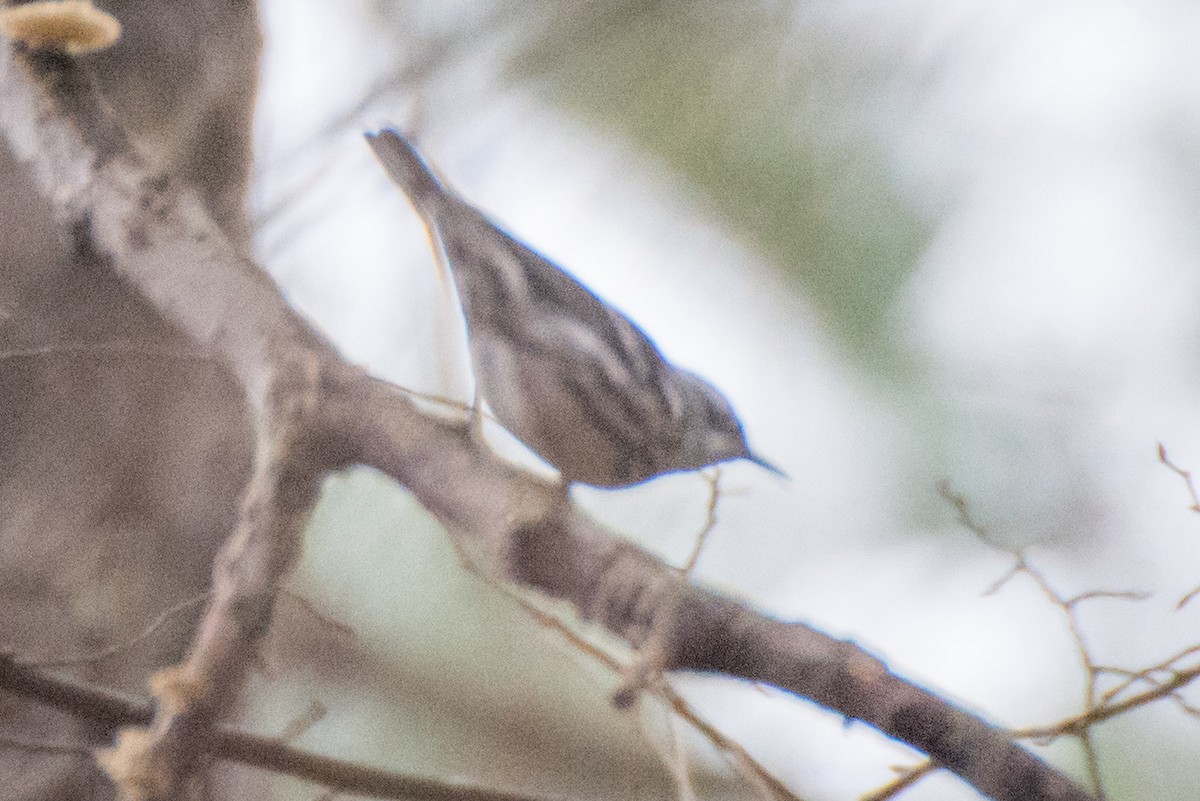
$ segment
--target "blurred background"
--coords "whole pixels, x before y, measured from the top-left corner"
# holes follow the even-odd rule
[[[672,360],[709,378],[730,396],[755,448],[790,474],[786,482],[744,463],[724,467],[718,521],[695,570],[698,579],[770,612],[861,643],[899,672],[1007,727],[1045,725],[1083,710],[1085,675],[1062,612],[1024,575],[987,594],[1013,561],[960,526],[936,485],[947,480],[1000,544],[1023,548],[1061,596],[1099,590],[1148,592],[1146,601],[1092,600],[1077,610],[1096,663],[1138,670],[1196,642],[1200,600],[1176,612],[1175,603],[1200,581],[1200,525],[1183,482],[1156,460],[1159,441],[1180,466],[1200,468],[1200,270],[1200,7],[1182,0],[986,4],[964,0],[899,2],[329,2],[267,0],[253,195],[258,253],[294,304],[371,371],[413,389],[469,400],[471,391],[461,320],[415,216],[372,158],[361,133],[392,123],[410,132],[445,178],[465,196],[639,322]],[[461,568],[445,537],[406,493],[365,470],[329,482],[294,589],[352,635],[285,607],[250,714],[271,734],[318,700],[328,713],[296,743],[383,766],[574,798],[664,798],[677,793],[660,751],[672,749],[671,724],[655,704],[621,715],[607,703],[616,678]],[[805,799],[854,799],[916,757],[873,731],[776,692],[703,677],[680,677],[675,685],[708,718]],[[1199,722],[1169,701],[1099,726],[1095,738],[1110,799],[1186,798],[1200,795]],[[681,565],[704,523],[708,483],[686,474],[617,493],[577,489],[578,502],[628,537]],[[685,725],[674,730],[702,798],[746,798],[755,789]],[[940,775],[903,794],[916,801],[977,797],[957,780]],[[1064,741],[1040,751],[1081,780],[1086,773],[1078,746]],[[263,797],[296,798],[306,786],[271,779]],[[499,431],[496,446],[527,460]]]

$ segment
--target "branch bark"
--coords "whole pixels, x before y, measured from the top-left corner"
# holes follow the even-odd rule
[[[450,782],[443,782],[327,757],[290,746],[276,739],[248,734],[227,726],[215,725],[203,740],[205,751],[214,759],[230,761],[308,780],[338,793],[375,798],[402,799],[416,798],[451,801],[540,801],[539,797]],[[120,726],[147,725],[154,719],[154,707],[148,702],[21,663],[12,657],[0,656],[0,688],[95,722],[110,737]],[[66,744],[58,748],[67,753],[86,752],[86,746]]]
[[[83,233],[88,243],[168,320],[228,368],[242,385],[257,433],[256,471],[245,497],[240,520],[214,566],[213,599],[186,662],[157,681],[158,706],[148,746],[130,758],[143,761],[141,791],[152,797],[171,797],[201,761],[194,746],[240,691],[254,649],[269,625],[276,596],[292,565],[321,481],[328,472],[356,462],[377,468],[407,487],[442,523],[476,567],[494,578],[522,583],[574,604],[581,614],[642,649],[644,671],[702,671],[771,684],[905,741],[997,801],[1086,801],[1090,796],[988,723],[889,672],[885,664],[856,645],[830,637],[802,623],[779,621],[714,591],[691,584],[672,567],[584,517],[561,490],[498,459],[463,426],[419,412],[405,393],[344,362],[324,338],[289,308],[270,279],[231,245],[192,191],[142,158],[97,95],[85,71],[68,58],[2,48],[0,55],[0,125],[17,157],[29,166],[66,229]]]

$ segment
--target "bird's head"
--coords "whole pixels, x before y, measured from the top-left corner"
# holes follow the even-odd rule
[[[719,391],[705,380],[689,372],[677,369],[675,374],[681,405],[682,441],[678,457],[682,463],[674,469],[689,470],[729,460],[741,458],[753,462],[778,475],[783,475],[782,471],[755,455],[747,444],[742,426],[729,403]]]

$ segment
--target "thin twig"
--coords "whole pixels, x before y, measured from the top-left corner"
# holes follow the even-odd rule
[[[1190,471],[1182,468],[1171,461],[1166,454],[1165,447],[1159,442],[1157,451],[1159,461],[1182,478],[1188,491],[1192,502],[1188,509],[1194,512],[1200,513],[1200,500]],[[1183,608],[1200,594],[1200,585],[1188,592],[1177,601],[1176,608],[1178,610]]]
[[[358,640],[358,634],[352,626],[331,617],[319,609],[309,600],[299,593],[285,588],[283,595],[297,604],[303,611],[316,620],[323,626],[327,627],[343,637],[353,640]]]
[[[0,749],[11,749],[45,754],[64,755],[79,757],[90,760],[92,756],[92,749],[78,744],[64,743],[16,738],[8,736],[0,736]]]
[[[686,575],[691,574],[697,562],[709,536],[717,525],[717,508],[721,493],[720,481],[721,477],[721,469],[717,467],[710,471],[704,471],[702,475],[710,487],[709,497],[706,509],[706,521],[704,526],[697,536],[693,550],[681,571]]]
[[[895,797],[908,788],[914,785],[922,779],[938,770],[938,765],[931,760],[927,760],[917,765],[899,769],[897,778],[873,791],[861,796],[859,801],[887,801]]]
[[[128,651],[151,637],[176,616],[205,602],[211,593],[203,592],[175,604],[159,614],[137,635],[94,652],[67,657],[49,659],[18,656],[13,658],[22,664],[46,668],[57,668],[96,663]]]
[[[145,343],[129,342],[103,342],[99,343],[65,343],[18,349],[0,350],[0,360],[9,360],[78,355],[137,356],[202,361],[214,361],[211,355],[200,349],[183,346],[171,347]]]
[[[1188,491],[1192,502],[1188,509],[1194,512],[1200,513],[1200,497],[1193,481],[1191,472],[1176,465],[1169,459],[1162,443],[1158,443],[1157,448],[1157,453],[1159,461],[1169,469],[1177,474],[1183,480]]]
[[[268,738],[242,732],[223,725],[215,725],[211,737],[196,743],[215,759],[235,762],[308,781],[341,794],[387,799],[421,798],[436,801],[547,801],[545,796],[496,790],[468,784],[439,781],[324,756],[290,746],[276,738]],[[4,658],[0,657],[0,688],[92,721],[106,729],[102,734],[109,736],[122,726],[144,724],[151,719],[153,710],[149,702]],[[4,738],[0,744],[28,750],[92,757],[92,748],[82,744],[59,744]]]
[[[1173,697],[1178,691],[1200,677],[1200,665],[1180,671],[1163,683],[1144,692],[1117,703],[1096,707],[1086,713],[1047,727],[1033,727],[1011,731],[1014,737],[1025,739],[1050,740],[1066,735],[1078,736],[1080,731],[1085,731],[1098,723],[1105,721],[1163,698]]]
[[[1011,556],[1014,562],[1008,571],[988,588],[987,594],[996,592],[1018,574],[1027,575],[1039,590],[1051,603],[1062,611],[1066,625],[1084,672],[1084,717],[1091,715],[1103,704],[1098,694],[1098,680],[1101,670],[1092,656],[1078,614],[1078,606],[1084,601],[1100,599],[1144,600],[1148,595],[1135,591],[1090,591],[1068,598],[1056,591],[1047,576],[1031,564],[1024,550],[999,541],[972,515],[965,497],[953,491],[947,481],[938,484],[938,492],[956,511],[959,522],[982,542]],[[1096,748],[1089,725],[1072,729],[1069,733],[1077,738],[1083,751],[1090,782],[1100,801],[1106,797]]]
[[[697,797],[690,773],[689,756],[684,734],[681,728],[682,719],[671,714],[667,724],[670,749],[669,763],[677,788],[679,801],[696,801]]]
[[[1091,655],[1077,613],[1077,607],[1085,601],[1104,599],[1140,601],[1148,597],[1146,593],[1131,591],[1089,591],[1067,598],[1056,592],[1045,575],[1033,567],[1022,550],[1001,545],[989,536],[983,526],[973,519],[963,497],[952,492],[944,481],[938,489],[958,512],[959,521],[982,541],[1013,556],[1015,565],[989,589],[996,590],[1018,573],[1028,575],[1043,594],[1062,611],[1085,671],[1085,712],[1049,727],[1029,728],[1012,732],[1013,737],[1047,742],[1064,735],[1075,736],[1080,742],[1091,781],[1100,797],[1104,797],[1097,751],[1091,731],[1096,724],[1164,698],[1172,699],[1188,714],[1200,716],[1200,711],[1187,704],[1178,691],[1200,676],[1200,664],[1183,670],[1178,667],[1179,662],[1200,652],[1200,646],[1191,646],[1155,665],[1136,671],[1099,665]],[[1195,502],[1196,496],[1190,473],[1172,464],[1160,444],[1159,459],[1184,479]],[[1126,679],[1102,694],[1098,694],[1098,680],[1101,675],[1124,675]],[[1116,703],[1112,700],[1138,683],[1151,685],[1146,691]],[[1200,512],[1200,502],[1192,507]],[[1156,674],[1170,674],[1162,679]]]
[[[1153,686],[1160,686],[1161,682],[1152,674],[1161,673],[1178,673],[1175,663],[1200,652],[1200,645],[1191,645],[1180,652],[1157,664],[1137,671],[1132,671],[1109,667],[1102,667],[1098,666],[1098,670],[1106,673],[1126,676],[1126,680],[1105,692],[1101,697],[1101,702],[1107,704],[1130,687],[1140,682],[1144,682]]]
[[[327,709],[320,701],[313,700],[303,713],[289,721],[277,738],[283,742],[290,742],[301,736],[326,717]]]
[[[741,746],[699,715],[688,703],[665,682],[659,681],[648,688],[665,702],[674,713],[687,722],[712,744],[719,752],[727,756],[747,781],[766,797],[786,801],[804,801],[800,797],[773,775]],[[515,603],[539,625],[554,631],[572,647],[618,674],[624,672],[625,664],[616,657],[583,636],[565,620],[540,607],[512,586],[493,581],[490,576],[473,568],[469,562],[464,562],[466,568],[491,587]]]

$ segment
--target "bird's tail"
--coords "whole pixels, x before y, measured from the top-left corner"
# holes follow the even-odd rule
[[[365,137],[394,182],[403,190],[419,213],[428,220],[431,220],[440,200],[444,198],[446,190],[408,140],[396,130],[388,128],[374,134],[368,132]]]

